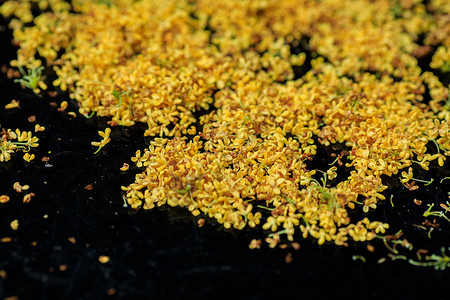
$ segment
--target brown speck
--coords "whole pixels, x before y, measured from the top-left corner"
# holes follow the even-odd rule
[[[290,253],[290,252],[286,254],[285,258],[285,262],[288,264],[293,262],[293,258],[292,253]]]
[[[89,184],[85,186],[84,189],[89,191],[93,190],[93,185],[91,184]]]
[[[280,249],[284,249],[288,248],[288,245],[286,244],[280,244],[279,247]]]
[[[1,269],[0,272],[0,278],[5,279],[7,278],[7,274],[5,270]]]
[[[63,272],[67,270],[68,269],[68,265],[64,264],[60,264],[62,265],[59,265],[59,270]]]
[[[32,123],[36,121],[36,116],[34,115],[32,115],[27,118],[28,122]]]
[[[47,162],[51,159],[49,157],[45,156],[41,158],[41,161],[43,162]]]
[[[55,102],[50,102],[49,105],[54,108],[58,107],[58,104]]]
[[[373,253],[375,249],[373,245],[369,244],[367,246],[367,250],[372,253]]]
[[[68,237],[68,241],[72,243],[72,244],[76,244],[76,240],[75,237]]]
[[[109,297],[110,296],[114,295],[116,293],[116,289],[113,287],[109,289],[106,291],[106,293]]]
[[[415,204],[420,206],[422,203],[422,201],[418,199],[414,199],[414,202]]]
[[[58,95],[57,91],[49,91],[48,94],[50,97],[56,97]]]
[[[293,242],[291,245],[294,250],[299,250],[300,248],[300,244],[297,242]]]
[[[16,78],[20,78],[21,76],[20,72],[15,70],[11,68],[10,67],[7,71],[7,78],[9,79]]]
[[[0,242],[5,243],[13,241],[12,240],[12,238],[10,237],[2,237],[0,240]]]

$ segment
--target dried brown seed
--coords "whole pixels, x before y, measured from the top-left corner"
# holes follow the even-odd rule
[[[290,252],[286,254],[285,258],[285,262],[288,263],[288,264],[293,262],[293,258],[292,253],[291,254]]]

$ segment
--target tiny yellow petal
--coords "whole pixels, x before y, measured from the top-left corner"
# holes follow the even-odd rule
[[[98,257],[98,261],[103,264],[104,264],[110,261],[110,257],[109,257],[105,255],[102,255]]]
[[[14,220],[10,223],[10,227],[14,230],[18,230],[19,225],[19,221],[16,219]]]

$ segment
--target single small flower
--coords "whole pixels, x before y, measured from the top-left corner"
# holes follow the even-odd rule
[[[109,257],[105,255],[102,255],[98,257],[98,261],[103,264],[108,263],[110,261],[110,257]]]
[[[138,167],[142,167],[141,155],[141,151],[139,150],[137,150],[134,157],[131,158],[131,161],[135,163],[136,163],[137,168]]]
[[[410,191],[417,190],[419,187],[415,185],[415,181],[414,180],[409,183],[407,183],[409,182],[405,183],[405,185]]]
[[[35,132],[41,132],[45,130],[45,127],[38,124],[36,124],[35,127]]]
[[[23,199],[23,203],[28,203],[32,200],[30,199],[36,195],[33,193],[29,193],[25,195]]]
[[[23,159],[28,162],[31,162],[35,157],[35,155],[33,154],[30,155],[28,152],[24,154]]]
[[[279,223],[274,217],[270,216],[269,216],[266,222],[262,227],[264,230],[268,230],[269,228],[273,231],[276,231],[278,227]]]
[[[278,244],[280,241],[280,236],[278,234],[274,234],[273,237],[268,237],[265,239],[266,243],[268,243],[270,248],[275,248]]]
[[[15,100],[13,100],[9,103],[6,106],[5,104],[5,109],[21,108],[20,107],[20,101],[13,99]]]
[[[98,131],[98,133],[103,139],[99,142],[92,142],[90,143],[94,146],[100,147],[93,153],[95,154],[99,152],[106,144],[110,142],[111,138],[110,137],[111,130],[110,128],[106,128],[104,132],[100,131]]]
[[[251,249],[260,249],[261,247],[262,242],[261,239],[254,239],[250,242],[249,247]]]
[[[401,174],[402,175],[402,179],[400,180],[402,183],[406,183],[412,179],[413,175],[413,171],[412,167],[409,167],[408,172],[407,174],[404,170]]]
[[[332,180],[337,177],[337,172],[336,174],[337,168],[338,167],[335,166],[331,167],[331,168],[327,170],[328,180]]]
[[[18,230],[19,226],[19,222],[16,218],[15,220],[13,220],[10,224],[11,229],[15,231]]]
[[[203,227],[205,223],[205,219],[204,218],[200,218],[197,222],[199,228]]]
[[[0,198],[0,203],[5,203],[9,202],[10,198],[9,196],[5,195],[1,195]]]
[[[68,106],[68,102],[66,101],[62,101],[60,105],[60,108],[56,109],[61,112],[62,112],[66,110]]]

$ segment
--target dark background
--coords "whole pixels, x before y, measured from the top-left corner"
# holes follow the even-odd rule
[[[347,248],[331,245],[317,246],[317,241],[296,237],[302,249],[270,249],[265,245],[260,250],[251,250],[247,247],[251,239],[265,237],[259,230],[237,232],[224,229],[207,219],[204,227],[198,228],[197,219],[182,209],[156,208],[150,211],[134,211],[124,207],[120,187],[132,183],[134,176],[139,170],[132,168],[126,174],[118,170],[125,161],[131,165],[130,158],[137,149],[144,149],[148,142],[143,137],[144,125],[131,128],[113,127],[111,143],[96,155],[90,143],[100,139],[97,132],[107,126],[105,119],[68,116],[67,111],[77,111],[76,103],[72,102],[63,93],[54,98],[44,94],[39,97],[0,73],[0,125],[5,128],[33,131],[35,123],[28,122],[27,118],[35,114],[37,123],[46,127],[45,131],[39,134],[39,147],[33,151],[37,159],[27,164],[18,152],[8,163],[0,163],[0,194],[7,194],[12,198],[7,204],[0,204],[0,237],[11,237],[13,241],[0,243],[0,269],[6,272],[6,278],[0,278],[0,297],[16,296],[20,299],[86,299],[143,298],[156,297],[189,299],[210,297],[219,298],[317,298],[346,297],[359,299],[372,298],[400,299],[425,297],[439,299],[448,299],[449,270],[437,271],[431,268],[415,267],[404,261],[388,259],[380,265],[376,261],[388,252],[379,239],[370,243],[375,246],[375,253],[367,252],[365,243],[352,244]],[[394,193],[395,209],[388,202],[379,204],[377,211],[368,215],[371,219],[390,222],[392,234],[401,229],[415,247],[428,249],[433,253],[439,253],[440,246],[450,246],[448,225],[433,231],[432,239],[411,224],[421,224],[426,203],[438,202],[447,199],[448,184],[431,185],[412,194],[401,187],[393,187],[388,193]],[[15,48],[10,44],[12,34],[5,26],[6,20],[0,19],[0,66],[7,64],[15,56]],[[37,194],[29,203],[22,203],[23,196],[12,190],[15,181],[30,185],[30,192]],[[69,108],[64,112],[58,111],[50,102],[60,103],[64,100],[69,100]],[[5,110],[4,106],[14,98],[20,101],[20,109]],[[15,219],[19,220],[19,230],[13,231],[8,224]],[[112,259],[104,265],[97,260],[100,255],[107,255]],[[352,255],[363,255],[368,262],[352,261]],[[411,202],[417,196],[425,201],[421,208]],[[294,261],[288,265],[284,260],[288,252],[292,253]],[[335,159],[326,157],[327,152],[322,149],[316,159]],[[48,163],[40,161],[43,156],[50,157]],[[94,186],[92,190],[84,189],[87,184]],[[444,172],[436,175],[441,178],[448,175]],[[69,237],[75,238],[75,243],[69,242]]]

